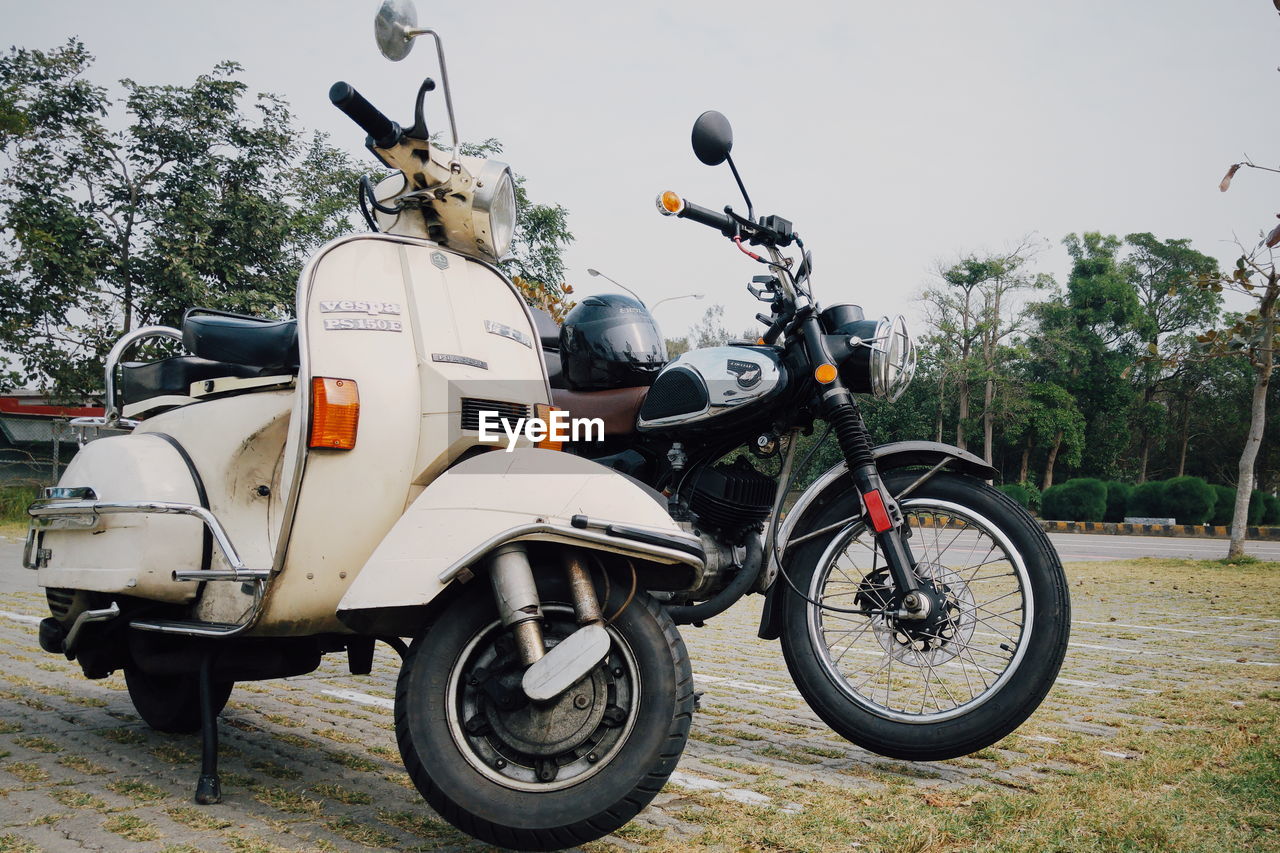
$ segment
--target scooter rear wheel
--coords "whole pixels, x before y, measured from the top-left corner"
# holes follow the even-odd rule
[[[201,730],[199,679],[196,673],[168,676],[147,674],[132,664],[124,669],[127,689],[131,700],[140,717],[154,730],[169,733],[191,733]],[[233,681],[220,681],[212,684],[215,714],[220,713],[228,700],[234,685]]]
[[[614,643],[609,656],[579,683],[547,706],[534,706],[523,696],[513,645],[497,616],[488,583],[476,583],[413,643],[398,680],[395,711],[397,738],[404,763],[420,793],[441,816],[463,831],[494,845],[526,850],[560,849],[597,839],[626,824],[657,794],[676,765],[686,743],[693,706],[691,666],[682,639],[670,619],[650,596],[639,592],[607,628]],[[548,647],[577,629],[566,586],[557,574],[539,578]],[[606,614],[624,606],[625,596],[616,584]]]

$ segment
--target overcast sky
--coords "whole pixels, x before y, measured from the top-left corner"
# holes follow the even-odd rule
[[[443,34],[461,136],[499,138],[535,200],[565,205],[576,240],[568,255],[568,281],[583,295],[606,285],[585,273],[592,266],[640,292],[649,301],[700,291],[706,299],[667,302],[656,313],[667,334],[679,334],[712,303],[724,304],[730,330],[748,329],[758,308],[743,286],[758,269],[708,228],[658,216],[653,199],[669,188],[708,208],[741,203],[727,168],[702,167],[688,148],[691,123],[704,109],[719,109],[734,123],[736,160],[758,211],[791,218],[815,255],[815,289],[822,302],[861,302],[870,314],[906,312],[938,263],[981,249],[998,250],[1033,232],[1047,243],[1038,268],[1065,276],[1064,234],[1084,230],[1191,238],[1196,248],[1232,263],[1234,234],[1250,244],[1280,211],[1280,176],[1246,169],[1226,195],[1216,189],[1227,166],[1247,153],[1262,165],[1280,166],[1280,20],[1270,0],[1080,0],[1076,2],[753,2],[418,2],[419,21]],[[344,78],[400,123],[408,125],[418,81],[438,74],[429,41],[400,63],[386,62],[375,49],[371,27],[378,0],[222,0],[212,3],[76,0],[4,3],[4,42],[48,49],[77,34],[98,58],[96,78],[185,83],[225,58],[242,62],[249,87],[285,96],[303,125],[329,132],[335,142],[364,158],[363,134],[327,103],[328,85]],[[445,129],[443,103],[428,107],[436,129]]]

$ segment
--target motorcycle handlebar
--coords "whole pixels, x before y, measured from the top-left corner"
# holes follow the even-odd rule
[[[682,210],[676,214],[681,218],[687,218],[699,223],[719,230],[723,235],[731,237],[737,234],[738,226],[736,222],[724,213],[717,212],[686,201]]]
[[[349,117],[371,137],[376,147],[386,149],[393,147],[400,142],[403,132],[399,125],[389,119],[384,115],[348,83],[340,81],[332,85],[329,94],[330,101]]]

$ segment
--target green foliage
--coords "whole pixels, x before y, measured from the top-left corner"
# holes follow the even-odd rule
[[[1183,476],[1169,480],[1164,483],[1163,506],[1166,514],[1175,518],[1178,524],[1203,524],[1211,517],[1216,497],[1214,490],[1200,477]]]
[[[1252,526],[1260,525],[1263,521],[1266,512],[1265,493],[1255,489],[1251,491],[1250,500],[1247,516],[1247,525]]]
[[[103,355],[122,331],[150,324],[176,325],[187,306],[200,305],[247,313],[283,316],[292,311],[294,285],[303,260],[315,247],[350,229],[357,172],[345,154],[329,145],[323,135],[302,132],[284,100],[269,94],[250,95],[235,63],[224,62],[187,85],[144,84],[123,79],[120,100],[88,78],[94,57],[75,38],[50,51],[15,49],[0,57],[0,74],[9,108],[23,120],[0,136],[6,166],[0,200],[0,349],[17,354],[18,369],[12,379],[51,388],[64,397],[83,397],[99,389]]]
[[[0,521],[15,522],[27,522],[29,518],[26,513],[27,506],[39,496],[40,489],[34,486],[5,486],[0,488]]]
[[[1264,495],[1264,503],[1265,509],[1261,523],[1267,525],[1276,525],[1280,524],[1280,498],[1274,495]]]
[[[1210,519],[1210,523],[1214,525],[1231,525],[1236,497],[1236,489],[1216,484],[1211,486],[1215,494],[1215,501]]]
[[[1103,521],[1107,505],[1107,487],[1101,480],[1090,478],[1076,478],[1046,490],[1042,496],[1043,517],[1053,520],[1078,521]]]
[[[1127,515],[1131,517],[1158,518],[1166,518],[1170,516],[1165,507],[1165,483],[1161,481],[1149,481],[1136,486],[1130,496],[1128,504]]]
[[[1127,513],[1128,502],[1133,489],[1131,485],[1116,481],[1106,482],[1107,500],[1104,522],[1122,522]]]
[[[1010,497],[1018,503],[1025,509],[1030,509],[1030,495],[1026,487],[1021,484],[1010,484],[999,485],[998,489]]]

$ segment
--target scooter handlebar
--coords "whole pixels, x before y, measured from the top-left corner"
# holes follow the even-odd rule
[[[330,88],[329,95],[331,102],[349,117],[369,135],[377,148],[387,149],[399,144],[404,132],[398,124],[390,120],[349,84],[343,81],[338,81]]]

